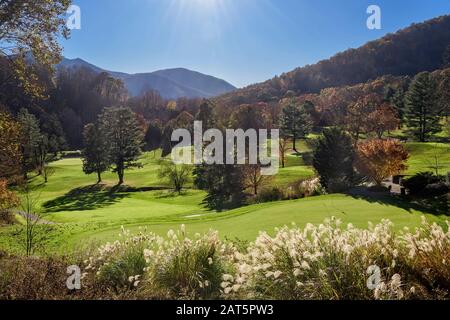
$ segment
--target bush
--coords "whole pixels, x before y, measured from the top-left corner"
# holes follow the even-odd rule
[[[159,296],[175,299],[217,299],[220,295],[220,287],[222,275],[225,271],[225,266],[227,254],[230,246],[224,245],[219,239],[217,232],[210,232],[203,236],[197,235],[194,241],[186,237],[184,231],[178,232],[169,231],[166,241],[159,243],[161,244],[145,251],[145,254],[148,265],[147,270],[148,281],[144,282],[144,288],[150,292],[157,292]]]
[[[75,150],[77,151],[66,151],[62,152],[62,153],[61,157],[65,159],[70,158],[81,158],[82,156],[82,152],[79,150]]]
[[[277,299],[289,300],[308,299],[384,299],[449,298],[450,280],[450,269],[448,263],[450,256],[450,232],[435,224],[430,225],[425,222],[422,228],[413,233],[408,232],[396,237],[392,230],[392,224],[387,220],[366,230],[355,229],[352,225],[342,228],[339,220],[333,219],[319,226],[307,225],[305,229],[291,228],[286,227],[279,230],[273,238],[262,232],[255,242],[243,253],[238,252],[234,255],[235,273],[223,275],[224,296],[230,298]],[[373,291],[368,286],[368,270],[371,266],[379,268],[381,276]]]
[[[14,214],[12,212],[5,210],[1,211],[0,212],[0,225],[11,225],[16,223],[17,221]]]
[[[270,188],[266,188],[260,191],[256,197],[255,200],[256,203],[261,203],[278,201],[283,200],[284,196],[284,193],[280,188],[276,187],[272,187]]]
[[[439,196],[444,195],[450,192],[450,188],[449,187],[446,183],[441,182],[439,183],[428,184],[424,189],[421,194],[426,197],[428,197]]]
[[[304,179],[298,180],[290,184],[288,188],[284,198],[288,200],[297,199],[314,196],[326,194],[326,190],[321,186],[319,177],[305,180]]]
[[[141,232],[137,237],[123,230],[122,236],[124,240],[106,244],[99,249],[97,255],[90,257],[85,271],[96,273],[96,281],[119,292],[125,289],[135,291],[134,296],[146,298],[193,299],[209,299],[219,297],[221,278],[224,271],[224,259],[228,247],[221,242],[216,232],[211,232],[203,236],[197,235],[195,239],[188,239],[183,230],[177,232],[169,231],[166,239],[152,233],[146,234]]]
[[[0,299],[219,299],[333,299],[449,299],[450,283],[450,223],[444,227],[423,221],[423,225],[412,232],[406,229],[398,235],[392,231],[392,223],[385,219],[378,225],[369,225],[369,229],[358,229],[349,224],[345,229],[339,220],[332,218],[317,226],[309,224],[304,228],[286,227],[277,230],[273,237],[262,231],[254,242],[224,242],[219,239],[217,232],[212,231],[202,236],[198,234],[192,239],[187,237],[183,226],[179,232],[169,231],[167,238],[141,232],[136,237],[124,231],[121,240],[101,247],[88,260],[87,273],[83,274],[82,291],[71,292],[65,287],[67,266],[77,263],[65,258],[25,258],[0,255]],[[377,282],[369,278],[378,267],[380,275]],[[375,286],[369,288],[368,283]]]
[[[133,236],[127,231],[122,230],[121,237],[124,241],[116,241],[100,247],[95,255],[91,256],[87,261],[88,262],[87,271],[95,271],[97,280],[101,285],[112,288],[117,291],[126,288],[132,288],[136,287],[144,273],[146,265],[144,254],[144,249],[152,244],[156,240],[156,236],[151,234],[147,235],[143,233]]]
[[[426,189],[428,185],[439,184],[444,182],[445,178],[442,176],[438,176],[430,172],[420,172],[410,178],[403,180],[403,186],[408,189],[411,195],[426,195]],[[433,187],[429,187],[429,191],[432,191]]]

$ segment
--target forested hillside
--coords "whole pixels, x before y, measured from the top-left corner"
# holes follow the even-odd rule
[[[449,64],[450,40],[450,14],[410,26],[393,34],[389,34],[378,40],[370,42],[359,48],[339,53],[329,59],[288,72],[263,83],[253,85],[222,96],[216,100],[221,104],[229,106],[255,102],[276,100],[283,97],[288,91],[292,90],[298,95],[306,93],[318,93],[321,89],[360,83],[385,75],[404,76],[412,76],[422,71],[432,71],[444,67]]]

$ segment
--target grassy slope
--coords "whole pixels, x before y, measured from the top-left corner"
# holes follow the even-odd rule
[[[223,213],[208,213],[201,203],[205,192],[189,189],[185,195],[175,197],[166,191],[151,191],[147,188],[165,186],[157,177],[158,166],[157,161],[159,155],[145,154],[142,160],[144,168],[127,171],[125,178],[127,184],[136,188],[131,192],[109,192],[106,187],[98,189],[91,187],[96,177],[84,175],[81,171],[81,159],[65,159],[51,164],[56,170],[47,185],[41,187],[40,203],[47,203],[46,209],[49,214],[45,219],[57,222],[61,231],[55,238],[55,248],[77,245],[93,239],[102,241],[116,238],[121,225],[134,229],[138,226],[148,226],[149,230],[163,233],[184,223],[191,232],[203,232],[211,228],[220,230],[222,236],[233,238],[252,239],[261,230],[272,231],[276,227],[295,222],[300,225],[308,223],[320,223],[327,217],[336,216],[359,227],[365,227],[369,221],[377,222],[384,218],[391,219],[399,228],[405,226],[413,227],[419,224],[421,211],[404,203],[383,199],[377,201],[357,199],[344,195],[332,195],[298,200],[264,204],[246,207]],[[448,145],[440,144],[435,149],[434,144],[421,144],[409,143],[408,148],[412,154],[408,173],[422,171],[427,168],[431,156],[438,150],[441,158],[448,157]],[[282,169],[272,182],[283,187],[298,179],[313,176],[313,169],[305,164],[301,157],[289,155],[286,168]],[[116,175],[107,172],[104,176],[104,184],[112,186],[116,181]],[[0,233],[0,247],[9,241],[1,233],[7,233],[9,229],[2,229]],[[309,150],[306,143],[299,142],[299,151],[305,155]],[[443,222],[443,217],[427,216],[432,220]],[[441,161],[446,167],[442,169],[450,172],[450,163]],[[41,184],[41,178],[36,178],[34,184]]]
[[[450,172],[450,145],[442,143],[407,143],[407,148],[411,155],[411,157],[408,163],[409,167],[407,174],[414,174],[423,171],[430,171],[435,172],[436,162],[439,169],[439,174],[445,174],[446,172]]]

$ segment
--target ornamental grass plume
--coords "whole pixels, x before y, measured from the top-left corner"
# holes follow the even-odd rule
[[[449,223],[445,228],[435,223],[431,224],[425,222],[412,233],[408,230],[395,234],[390,221],[384,220],[375,225],[369,223],[368,229],[359,229],[350,224],[344,227],[339,219],[332,218],[319,225],[307,224],[303,229],[295,226],[276,229],[274,237],[262,231],[255,241],[246,246],[237,246],[230,242],[220,240],[217,232],[212,230],[203,235],[198,234],[192,239],[187,236],[184,225],[179,231],[169,231],[165,238],[151,233],[134,236],[124,231],[121,240],[100,247],[96,255],[88,260],[87,270],[97,273],[98,280],[127,287],[137,292],[140,298],[195,299],[283,299],[290,300],[313,299],[449,299],[450,269],[448,264],[450,247]],[[369,270],[380,270],[372,275]]]

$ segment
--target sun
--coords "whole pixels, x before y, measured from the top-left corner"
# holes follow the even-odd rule
[[[209,13],[219,10],[225,6],[225,4],[226,0],[172,0],[173,4],[183,10],[202,12],[206,13],[211,12]]]

